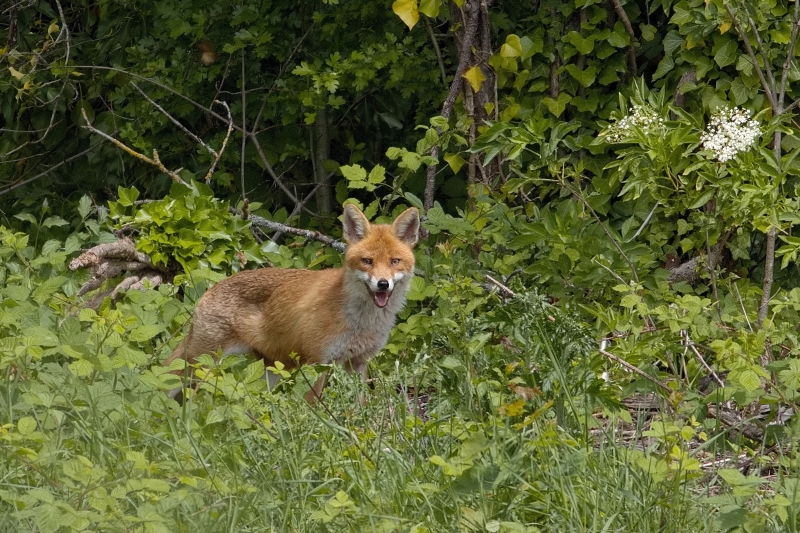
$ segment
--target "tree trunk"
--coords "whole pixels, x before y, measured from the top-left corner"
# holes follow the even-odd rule
[[[317,203],[317,209],[320,214],[328,214],[332,212],[333,204],[333,191],[331,186],[329,173],[325,170],[323,163],[330,158],[330,142],[328,118],[326,108],[322,108],[317,111],[317,116],[313,131],[314,139],[313,151],[314,163],[313,167],[314,171],[314,181],[318,188],[316,193]]]

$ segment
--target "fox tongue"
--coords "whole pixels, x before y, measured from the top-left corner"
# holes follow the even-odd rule
[[[387,305],[389,297],[389,292],[374,292],[373,295],[376,305],[381,308],[385,307]]]

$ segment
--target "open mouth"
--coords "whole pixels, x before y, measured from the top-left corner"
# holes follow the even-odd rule
[[[370,292],[375,303],[379,308],[384,308],[388,304],[389,298],[391,295],[391,291],[380,291],[374,292],[370,290]]]

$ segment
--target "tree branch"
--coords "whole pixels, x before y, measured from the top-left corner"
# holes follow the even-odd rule
[[[241,191],[242,198],[245,203],[248,202],[246,189],[245,186],[245,151],[247,139],[246,116],[246,92],[245,87],[246,81],[245,60],[244,47],[241,51],[241,102],[242,130],[243,134],[241,142],[240,169]]]
[[[780,91],[778,95],[778,100],[779,106],[783,107],[786,89],[786,85],[790,68],[792,61],[795,47],[798,36],[798,30],[800,30],[800,2],[795,1],[795,5],[794,18],[792,26],[792,31],[786,58],[783,65],[781,80]]]
[[[612,4],[624,27],[629,36],[630,42],[628,46],[628,56],[629,68],[631,72],[631,76],[635,77],[637,73],[637,66],[634,43],[636,39],[631,23],[620,1],[621,0],[612,0]]]
[[[768,306],[771,296],[771,289],[773,282],[774,257],[776,237],[777,231],[775,227],[771,227],[767,232],[766,237],[766,258],[764,276],[764,280],[762,288],[762,297],[758,313],[758,325],[762,326],[765,319],[768,313]]]
[[[217,152],[196,135],[187,128],[171,115],[162,107],[152,99],[141,89],[133,82],[129,83],[152,105],[175,125],[196,142],[201,145],[204,149],[215,157],[218,157]]]
[[[764,61],[766,74],[770,89],[773,95],[777,95],[777,91],[773,74],[769,58],[765,49],[759,33],[754,21],[749,15],[748,17],[748,21],[757,43],[758,49]],[[776,114],[781,114],[782,110],[776,108]]]
[[[744,31],[729,5],[726,4],[725,7],[744,45],[751,62],[755,68],[760,82],[766,93],[768,99],[773,110],[777,110],[778,106],[776,101],[774,92],[770,90],[770,86],[759,64],[756,56],[749,42],[746,31]],[[768,63],[765,67],[769,68]]]
[[[653,383],[668,393],[672,393],[674,391],[652,376],[646,373],[637,367],[627,362],[615,355],[603,349],[597,349],[601,354],[631,371]]]
[[[174,182],[185,184],[187,183],[176,173],[166,168],[160,160],[157,152],[154,148],[152,159],[135,151],[116,139],[93,127],[89,121],[84,108],[81,108],[82,115],[86,123],[83,127],[94,133],[99,135],[109,141],[130,155],[145,162],[157,167],[161,171],[169,176]]]
[[[477,33],[480,4],[478,0],[468,1],[467,7],[470,15],[465,14],[466,26],[463,40],[459,52],[459,63],[447,96],[443,104],[441,116],[448,119],[464,81],[462,76],[470,62],[472,44]],[[434,163],[427,167],[426,183],[424,195],[424,207],[426,211],[433,207],[434,198],[435,180],[438,165]],[[431,156],[438,161],[439,151],[439,146],[435,145],[431,151]]]
[[[254,227],[264,227],[273,231],[278,231],[302,237],[320,242],[335,249],[341,253],[345,252],[346,243],[332,238],[315,231],[296,228],[279,223],[271,221],[257,215],[250,215],[248,219]],[[243,212],[233,207],[229,207],[230,212],[241,216]]]
[[[215,100],[215,102],[223,106],[226,110],[228,118],[228,128],[225,137],[218,153],[212,152],[214,154],[215,158],[212,164],[206,174],[204,179],[207,184],[210,183],[210,179],[226,147],[233,129],[233,121],[231,111],[227,103],[223,101]]]
[[[423,17],[428,32],[431,39],[436,56],[439,67],[443,85],[446,85],[446,73],[441,52],[439,45],[428,17]]]
[[[54,165],[45,171],[33,177],[23,181],[10,185],[3,189],[0,189],[0,196],[12,191],[17,188],[21,187],[47,175],[64,164],[79,158],[101,145],[97,144],[92,146],[91,146],[85,150],[66,159],[61,162]]]

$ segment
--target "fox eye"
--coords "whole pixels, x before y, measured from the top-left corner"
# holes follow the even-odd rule
[[[401,260],[402,259],[397,258],[393,258],[391,261],[392,266],[393,265],[397,265],[400,264]]]
[[[362,263],[365,265],[372,265],[373,263],[372,259],[370,258],[362,258]]]

